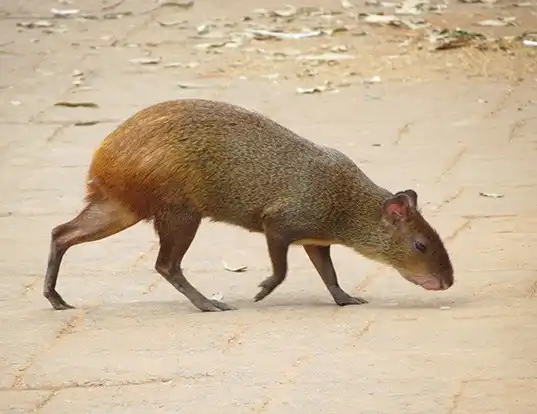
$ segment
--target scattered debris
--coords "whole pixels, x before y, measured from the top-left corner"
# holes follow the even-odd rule
[[[98,104],[91,102],[73,102],[61,101],[54,104],[54,106],[68,107],[71,108],[83,107],[88,108],[99,108]]]
[[[489,27],[502,27],[507,26],[514,25],[516,20],[516,17],[509,17],[501,18],[500,16],[500,18],[488,20],[484,20],[476,23],[478,26]]]
[[[448,306],[447,306],[442,306],[438,309],[443,310],[448,310],[452,308]]]
[[[346,87],[352,84],[349,82],[341,82],[336,85],[329,81],[325,81],[323,85],[315,86],[316,87],[302,88],[300,87],[296,89],[296,94],[314,94],[324,92],[338,92],[337,87]]]
[[[537,47],[537,41],[533,40],[525,39],[523,41],[523,45],[531,47]]]
[[[159,57],[141,57],[143,58],[138,58],[130,59],[129,62],[134,64],[149,65],[153,65],[158,64],[163,60]]]
[[[418,15],[422,14],[427,11],[428,11],[429,7],[429,0],[405,0],[395,9],[395,13],[401,15]]]
[[[67,17],[79,14],[81,10],[75,9],[57,9],[53,8],[52,7],[51,12],[54,16],[55,17]]]
[[[22,102],[17,100],[12,100],[10,101],[11,105],[16,106],[18,106],[22,104]]]
[[[429,36],[429,41],[432,45],[432,49],[437,51],[453,49],[467,46],[476,41],[482,41],[486,39],[483,34],[475,32],[470,32],[459,29],[452,30],[446,29],[439,30],[433,30]]]
[[[265,40],[270,38],[285,39],[301,39],[319,36],[323,33],[322,30],[316,30],[305,32],[296,33],[282,32],[272,31],[260,29],[248,29],[248,32],[254,35],[257,40]]]
[[[483,192],[479,192],[479,195],[483,197],[492,198],[503,198],[504,196],[503,194],[495,193]]]
[[[234,267],[229,265],[224,261],[223,260],[223,265],[224,269],[228,271],[237,273],[244,272],[247,270],[248,266],[242,266]]]
[[[223,295],[220,293],[218,292],[214,294],[209,298],[212,300],[221,301],[223,299]]]

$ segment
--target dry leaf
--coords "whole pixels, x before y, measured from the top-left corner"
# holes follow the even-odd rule
[[[129,62],[134,64],[149,65],[157,64],[161,62],[161,58],[159,57],[141,57],[143,58],[138,58],[130,59]]]
[[[322,34],[322,30],[317,30],[299,33],[279,32],[260,29],[248,29],[248,32],[254,35],[257,39],[262,40],[269,38],[286,39],[301,39],[319,36]]]
[[[66,17],[78,14],[81,11],[77,9],[57,9],[53,8],[52,7],[51,12],[55,17]]]
[[[54,104],[54,106],[68,107],[71,108],[83,107],[88,108],[99,108],[98,104],[91,102],[73,102],[61,101]]]
[[[247,266],[243,266],[235,267],[230,266],[224,261],[223,260],[223,265],[225,270],[232,272],[238,273],[243,272],[247,270]]]
[[[50,28],[54,26],[54,23],[51,22],[46,20],[37,20],[39,21],[31,22],[26,21],[24,22],[19,22],[15,25],[19,27],[30,28]]]
[[[483,197],[492,198],[502,198],[505,196],[502,194],[496,193],[480,192],[479,195]]]
[[[485,27],[503,27],[511,25],[513,25],[517,18],[513,17],[507,17],[505,18],[501,18],[488,20],[484,20],[476,23],[477,25]]]
[[[363,21],[369,24],[388,25],[394,25],[399,23],[400,21],[398,17],[393,15],[368,15],[364,17]]]
[[[79,121],[74,123],[74,126],[91,126],[95,125],[99,123],[100,122],[95,120],[93,121]]]

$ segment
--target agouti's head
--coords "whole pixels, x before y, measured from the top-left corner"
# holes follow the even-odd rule
[[[384,252],[387,263],[392,266],[407,280],[428,290],[445,290],[451,287],[454,281],[453,270],[449,256],[442,241],[437,233],[424,218],[419,211],[417,205],[417,194],[413,189],[398,192],[385,201],[382,207],[382,223],[387,229],[391,237],[388,249]]]

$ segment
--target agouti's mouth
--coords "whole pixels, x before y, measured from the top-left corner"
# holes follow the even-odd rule
[[[421,283],[417,283],[418,285],[427,290],[437,291],[442,290],[447,290],[449,287],[449,285],[445,284],[442,280],[438,279],[430,278],[432,279],[428,279]]]

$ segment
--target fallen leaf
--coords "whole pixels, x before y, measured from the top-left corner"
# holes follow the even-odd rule
[[[209,85],[205,85],[190,83],[178,83],[177,86],[182,89],[193,89],[208,88],[212,87]]]
[[[198,44],[194,46],[196,49],[203,50],[207,50],[211,49],[220,48],[226,46],[228,42],[218,42],[216,43],[206,43]]]
[[[238,273],[243,272],[247,270],[247,266],[241,266],[235,267],[228,265],[224,260],[223,262],[223,266],[225,270],[232,272]]]
[[[184,20],[179,20],[177,21],[173,21],[167,22],[161,21],[157,21],[160,26],[165,27],[169,27],[176,26],[181,24],[185,24],[188,22]]]
[[[158,7],[173,7],[190,8],[194,5],[194,1],[192,0],[186,0],[184,1],[160,1],[160,3]]]
[[[184,68],[193,68],[199,66],[199,62],[190,62],[186,63],[176,62],[171,62],[166,64],[165,65],[164,63],[163,68],[179,68],[177,67]]]
[[[506,18],[501,18],[488,20],[484,20],[476,23],[478,26],[489,27],[503,27],[511,25],[513,25],[517,18],[513,17],[508,17]]]
[[[95,120],[96,121],[79,121],[74,123],[74,126],[92,126],[97,124],[100,122]]]
[[[287,5],[286,8],[278,10],[274,10],[273,13],[275,16],[282,17],[291,17],[296,15],[298,11],[299,10],[295,7],[291,5]]]
[[[130,59],[129,62],[135,64],[148,65],[152,65],[157,64],[161,62],[161,58],[159,57],[141,57],[143,58],[138,58]]]
[[[422,14],[428,10],[428,6],[429,4],[428,0],[405,0],[395,9],[395,13],[401,15],[418,15]]]
[[[363,18],[364,22],[369,24],[386,25],[395,25],[399,24],[400,20],[397,16],[391,15],[376,15],[372,14],[374,15],[368,15]]]
[[[15,25],[19,27],[30,28],[50,28],[54,26],[54,23],[51,22],[46,20],[37,20],[39,21],[31,22],[27,21],[23,22],[19,22]]]
[[[379,83],[381,82],[381,78],[378,76],[372,76],[374,77],[365,78],[363,79],[363,83],[366,84],[374,84]]]
[[[312,31],[295,33],[285,32],[279,32],[260,29],[248,29],[248,32],[254,35],[257,39],[262,40],[267,38],[288,39],[301,39],[319,36],[322,34],[322,30],[316,30]]]
[[[91,102],[73,102],[61,101],[54,104],[54,106],[68,107],[71,108],[83,107],[90,108],[99,108],[98,104]]]
[[[52,7],[51,12],[55,17],[66,17],[75,15],[79,13],[81,11],[77,9],[57,9],[53,8]]]
[[[505,196],[502,194],[497,193],[479,192],[479,195],[483,197],[492,198],[502,198]]]

